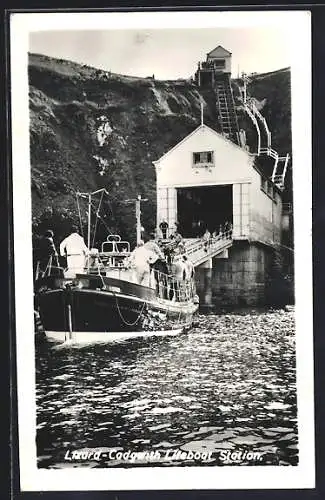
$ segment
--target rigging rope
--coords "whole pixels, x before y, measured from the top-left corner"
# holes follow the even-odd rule
[[[93,236],[92,247],[94,247],[95,238],[96,234],[97,225],[99,216],[99,212],[103,197],[104,193],[104,191],[102,191],[101,196],[96,213],[96,219],[94,231]],[[92,207],[92,204],[91,205]]]
[[[79,201],[78,192],[76,192],[77,206],[78,208],[79,220],[82,236],[84,239],[84,234],[82,221],[80,207]]]
[[[95,213],[96,213],[96,217],[102,222],[109,234],[113,234],[103,219],[99,214],[97,210]],[[91,204],[91,208],[95,211],[95,207]]]

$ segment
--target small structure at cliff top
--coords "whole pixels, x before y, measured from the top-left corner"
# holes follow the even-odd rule
[[[212,88],[215,93],[215,103],[219,124],[222,134],[237,144],[240,144],[240,140],[238,124],[233,95],[231,83],[231,53],[220,45],[206,55],[206,61],[198,63],[198,68],[195,76],[195,80],[198,86],[203,89]]]

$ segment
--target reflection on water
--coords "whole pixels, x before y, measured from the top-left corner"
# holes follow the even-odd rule
[[[64,347],[46,342],[37,346],[37,434],[38,466],[56,468],[67,467],[150,466],[229,465],[294,465],[298,464],[295,364],[294,319],[292,312],[253,312],[249,313],[199,316],[199,326],[189,333],[175,337],[144,338],[130,339],[124,342]],[[102,452],[97,455],[77,454],[72,452],[84,449]]]

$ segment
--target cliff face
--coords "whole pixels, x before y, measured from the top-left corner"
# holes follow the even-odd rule
[[[65,235],[70,222],[78,219],[75,192],[88,191],[105,187],[109,193],[109,201],[105,201],[97,227],[99,239],[109,230],[113,233],[117,232],[131,240],[135,235],[135,206],[125,202],[140,194],[149,200],[142,207],[142,223],[149,231],[155,226],[155,171],[152,163],[200,124],[200,102],[202,98],[196,85],[191,80],[157,81],[151,78],[138,78],[113,74],[67,61],[31,54],[29,58],[31,171],[32,175],[33,228],[38,233],[49,227],[54,229],[58,239]],[[257,75],[250,85],[258,100],[263,101],[270,127],[273,131],[274,147],[281,147],[286,152],[291,150],[290,125],[290,71],[282,71],[264,75]],[[218,130],[212,96],[205,95],[204,119],[206,124]],[[82,218],[85,222],[85,207],[81,207]]]

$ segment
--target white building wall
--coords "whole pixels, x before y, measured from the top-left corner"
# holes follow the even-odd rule
[[[282,200],[281,199],[281,195],[275,189],[274,196],[266,194],[261,188],[261,176],[255,169],[254,171],[251,187],[250,229],[250,233],[251,239],[271,243],[275,242],[279,243],[281,239]]]
[[[162,220],[162,219],[166,219],[166,221],[168,216],[167,203],[167,188],[161,188],[157,187],[157,228]]]
[[[174,232],[177,213],[177,190],[172,187],[165,187],[161,188],[157,188],[157,217],[156,226],[159,235],[159,226],[160,222],[164,219],[168,222],[169,227],[169,231]]]
[[[234,239],[238,239],[249,238],[250,234],[250,183],[239,183],[233,185],[233,235]]]
[[[207,59],[209,60],[224,59],[225,61],[225,69],[222,70],[222,72],[231,73],[231,63],[232,55],[228,53],[221,47],[212,51],[207,55]]]
[[[233,185],[233,237],[240,239],[246,238],[270,243],[275,242],[280,242],[281,234],[282,207],[281,196],[275,189],[273,199],[261,189],[261,177],[258,171],[253,168],[253,157],[246,151],[240,148],[205,126],[201,126],[189,136],[155,163],[157,176],[157,228],[164,217],[168,221],[170,231],[174,231],[177,218],[177,188],[184,187],[227,185]],[[213,165],[193,166],[193,152],[213,151],[214,159]]]
[[[209,57],[210,62],[211,61],[218,60],[224,60],[225,62],[225,67],[223,68],[217,68],[214,70],[218,73],[231,73],[231,58],[229,57]]]
[[[173,231],[177,216],[177,188],[184,187],[226,185],[233,185],[233,224],[234,236],[240,238],[248,237],[250,224],[249,218],[250,210],[250,184],[254,170],[252,166],[253,160],[247,151],[235,145],[206,126],[201,126],[189,136],[155,163],[157,178],[157,229],[163,217],[167,220],[170,230]],[[213,165],[197,166],[193,164],[193,152],[213,151]]]
[[[231,184],[241,182],[250,182],[252,173],[252,159],[246,151],[227,140],[224,137],[205,126],[200,126],[192,135],[188,136],[185,140],[155,163],[157,176],[157,188],[164,187],[178,187]],[[193,166],[193,152],[213,151],[214,157],[214,164],[206,168]]]

